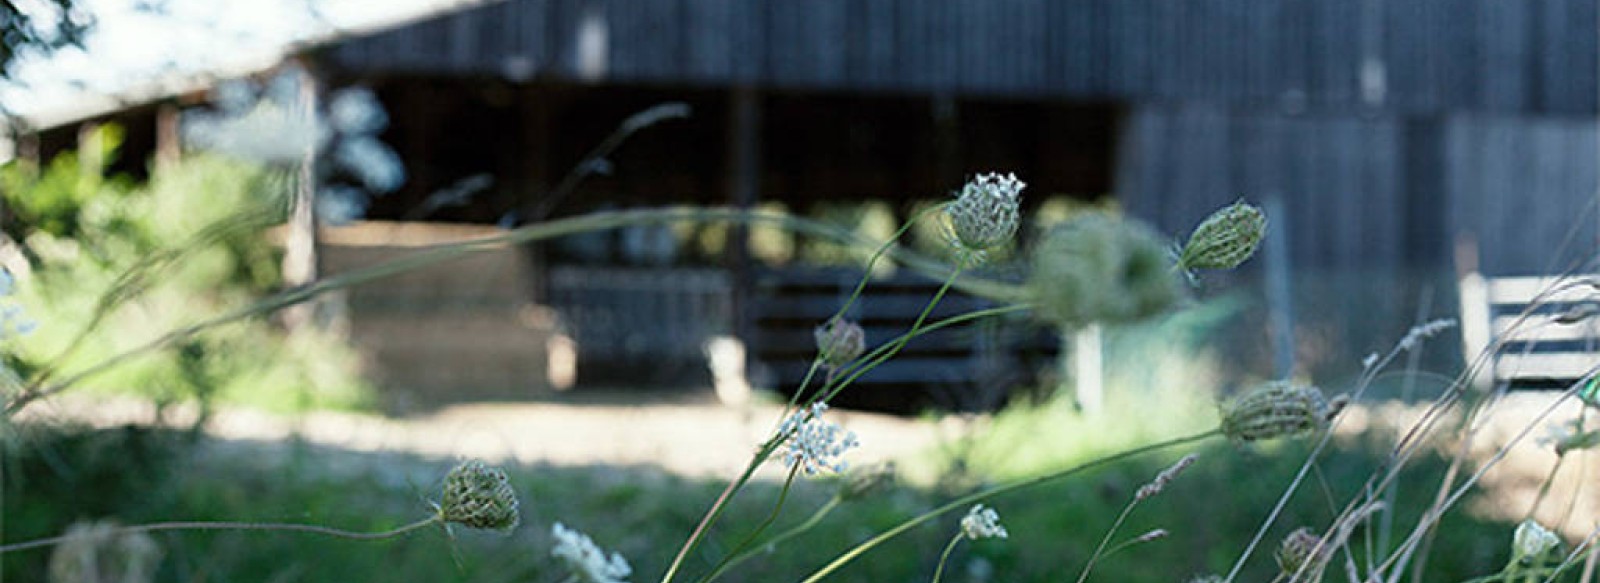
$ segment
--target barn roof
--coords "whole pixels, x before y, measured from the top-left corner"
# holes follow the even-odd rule
[[[1207,102],[1232,106],[1423,113],[1465,110],[1593,115],[1597,107],[1597,0],[1184,0],[532,0],[508,0],[454,12],[381,32],[350,37],[323,47],[327,63],[350,72],[540,78],[575,81],[752,85],[777,88],[910,92],[1104,100]]]

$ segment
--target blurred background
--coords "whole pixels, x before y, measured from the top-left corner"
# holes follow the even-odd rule
[[[1022,233],[975,275],[1009,282],[1026,276],[1026,249],[1049,226],[1091,209],[1124,214],[1180,241],[1212,211],[1240,199],[1264,207],[1272,223],[1260,254],[1236,271],[1203,274],[1190,309],[1149,324],[1060,330],[1018,318],[938,331],[865,377],[837,402],[862,429],[866,457],[901,459],[915,478],[879,522],[985,480],[1028,474],[1209,425],[1217,396],[1263,379],[1294,378],[1341,393],[1413,327],[1441,317],[1459,321],[1372,382],[1370,428],[1400,423],[1500,340],[1475,386],[1560,387],[1590,375],[1599,337],[1589,324],[1551,336],[1512,336],[1507,318],[1528,309],[1544,277],[1593,272],[1600,224],[1600,4],[1593,0],[642,0],[397,1],[6,0],[0,13],[0,102],[9,129],[0,146],[0,262],[19,282],[13,301],[38,327],[6,341],[7,367],[21,378],[79,370],[163,334],[278,292],[524,225],[599,211],[715,205],[821,220],[877,242],[981,172],[1015,173],[1025,183]],[[258,515],[282,520],[345,521],[373,511],[325,510],[345,487],[388,492],[403,518],[451,456],[475,455],[520,464],[540,497],[564,496],[652,575],[715,492],[703,480],[731,477],[805,374],[815,349],[812,333],[869,274],[865,296],[851,312],[873,346],[906,330],[941,281],[890,264],[862,272],[871,249],[767,226],[687,223],[628,227],[488,250],[325,295],[317,301],[196,336],[108,371],[23,411],[37,437],[8,437],[4,540],[54,534],[76,519],[142,520],[250,513],[251,484],[174,486],[186,472],[294,478],[292,492]],[[265,563],[252,552],[305,555],[295,541],[219,538],[231,551],[167,550],[159,580],[364,580],[385,553],[431,548],[415,572],[462,580],[521,580],[546,568],[524,546],[534,534],[487,542],[427,538],[352,550],[347,566],[308,557]],[[1042,546],[974,550],[959,575],[975,581],[1045,578],[1050,544],[1090,549],[1125,492],[1160,467],[1151,461],[1058,491],[1095,507],[1041,514]],[[1548,465],[1503,478],[1529,495],[1479,503],[1446,563],[1464,578],[1496,570],[1508,520],[1523,515]],[[1170,546],[1171,569],[1136,564],[1118,580],[1166,580],[1227,567],[1260,517],[1251,513]],[[1226,483],[1274,463],[1219,447],[1209,495],[1263,510],[1284,479],[1231,492]],[[1330,489],[1348,496],[1388,444],[1351,432]],[[919,579],[944,535],[842,579]],[[945,232],[926,222],[901,241],[912,251],[948,261]],[[1194,498],[1166,509],[1161,524],[1206,522],[1214,511]],[[7,558],[4,574],[35,581],[45,555]],[[955,294],[936,317],[995,306],[991,299]],[[733,580],[799,575],[809,554]],[[1587,532],[1573,505],[1547,512]],[[1579,293],[1542,314],[1595,303]],[[1311,501],[1305,520],[1327,519],[1327,503]],[[499,572],[486,565],[519,552],[527,554]],[[532,531],[566,515],[542,509]],[[839,527],[840,546],[863,527]]]

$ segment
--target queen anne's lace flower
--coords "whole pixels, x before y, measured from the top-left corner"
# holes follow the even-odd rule
[[[786,437],[783,456],[784,463],[792,467],[797,465],[808,475],[815,475],[823,471],[843,472],[848,465],[839,458],[847,451],[859,445],[855,434],[844,430],[836,424],[822,420],[822,415],[828,408],[826,404],[819,402],[790,416],[780,425],[778,435]]]
[[[1557,548],[1561,542],[1558,536],[1538,523],[1532,520],[1525,520],[1514,530],[1513,547],[1514,560],[1536,559]]]
[[[995,173],[979,175],[966,184],[948,208],[951,223],[953,244],[957,247],[979,256],[985,251],[1002,245],[1009,241],[1017,231],[1020,220],[1020,193],[1026,185],[1010,173],[1004,176]]]
[[[585,534],[568,528],[558,522],[553,525],[551,532],[556,541],[556,546],[551,550],[551,555],[562,561],[578,580],[584,583],[623,583],[631,573],[631,567],[620,554],[613,552],[609,557]]]
[[[1008,538],[1008,533],[1004,527],[999,524],[999,518],[995,509],[979,504],[972,507],[960,523],[962,533],[970,539],[975,540],[987,538]]]

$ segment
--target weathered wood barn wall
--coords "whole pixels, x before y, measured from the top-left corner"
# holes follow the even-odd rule
[[[1471,267],[1492,275],[1550,272],[1593,260],[1600,241],[1596,206],[1600,191],[1600,0],[505,0],[458,11],[395,29],[341,40],[313,51],[317,61],[337,79],[378,84],[386,99],[417,103],[383,84],[467,82],[508,85],[545,136],[592,116],[617,95],[635,96],[627,107],[670,96],[697,107],[696,135],[670,138],[712,148],[715,154],[683,160],[693,178],[648,180],[625,188],[654,189],[659,197],[632,198],[599,184],[595,195],[658,205],[676,199],[743,204],[890,196],[936,197],[971,172],[1014,168],[1041,193],[1111,193],[1130,213],[1179,234],[1216,207],[1242,197],[1282,208],[1274,223],[1297,281],[1292,298],[1305,345],[1286,349],[1349,364],[1406,329],[1421,296],[1431,292],[1447,315],[1454,272]],[[536,136],[509,149],[537,150],[554,145]],[[535,163],[547,174],[571,159]],[[1254,282],[1263,262],[1255,262],[1243,278]],[[969,151],[949,146],[951,140],[976,144]],[[443,116],[460,103],[428,109]]]
[[[326,65],[358,75],[401,74],[706,89],[746,87],[761,91],[820,91],[889,96],[971,96],[1049,103],[1115,103],[1127,108],[1118,133],[1111,190],[1131,211],[1170,231],[1182,230],[1208,209],[1241,196],[1282,198],[1297,264],[1316,267],[1418,267],[1447,265],[1457,238],[1476,240],[1486,272],[1514,273],[1541,270],[1597,192],[1597,0],[1189,0],[647,0],[508,0],[329,45],[321,54]],[[1590,219],[1573,238],[1591,250],[1599,235]]]

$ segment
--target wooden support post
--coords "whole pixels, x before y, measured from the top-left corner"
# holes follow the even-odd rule
[[[1274,357],[1274,370],[1279,379],[1289,379],[1294,373],[1296,348],[1294,314],[1290,277],[1292,272],[1290,249],[1292,228],[1280,194],[1272,193],[1263,201],[1264,213],[1273,220],[1272,228],[1268,229],[1263,251],[1265,263],[1265,293],[1267,301]]]
[[[282,269],[284,284],[288,287],[310,285],[318,276],[318,263],[315,203],[317,180],[315,168],[317,153],[314,148],[308,148],[301,161],[291,203]],[[316,311],[316,299],[285,308],[282,312],[283,321],[288,330],[295,331],[313,323]],[[299,106],[301,115],[316,115],[318,101],[316,83],[308,73],[281,73],[300,75]]]
[[[1076,396],[1080,410],[1089,416],[1101,413],[1104,408],[1104,379],[1102,327],[1098,324],[1090,324],[1074,332],[1072,347],[1074,358],[1074,364]]]
[[[155,123],[155,159],[158,167],[169,168],[174,165],[181,159],[182,145],[180,130],[180,112],[178,106],[172,103],[163,103],[157,107]]]
[[[728,105],[728,129],[725,167],[729,204],[741,210],[752,210],[760,196],[761,155],[762,151],[760,93],[750,86],[737,86],[730,91]],[[726,249],[726,259],[732,282],[731,320],[735,337],[747,342],[754,336],[753,315],[750,310],[754,282],[748,244],[749,229],[743,224],[730,225]]]

